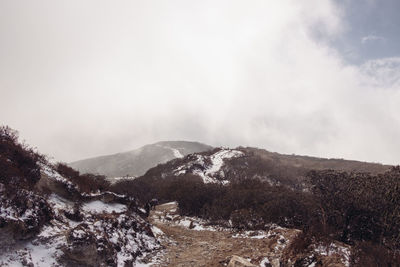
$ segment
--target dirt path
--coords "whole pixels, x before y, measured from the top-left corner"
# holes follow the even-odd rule
[[[198,230],[190,229],[193,225],[189,228],[187,218],[183,218],[178,215],[176,203],[168,203],[157,207],[151,213],[149,218],[151,223],[160,229],[164,234],[161,242],[165,249],[162,257],[160,263],[152,266],[226,266],[233,254],[250,260],[254,264],[260,267],[260,262],[267,257],[271,260],[278,257],[292,236],[297,233],[282,228],[278,229],[274,232],[264,236],[249,236],[249,233],[239,235],[227,230],[216,230],[211,227],[204,227],[206,230]],[[179,220],[187,220],[183,222]],[[203,226],[199,226],[203,229]]]

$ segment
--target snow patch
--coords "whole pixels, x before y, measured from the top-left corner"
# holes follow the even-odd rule
[[[339,255],[343,264],[346,266],[350,266],[350,258],[351,252],[350,248],[345,246],[339,245],[335,243],[332,243],[328,245],[330,246],[319,244],[314,246],[314,252],[320,255],[324,256]]]
[[[179,204],[175,201],[171,202],[170,202],[159,205],[159,206],[163,206],[172,205],[176,206]]]
[[[117,203],[105,203],[101,201],[97,200],[83,204],[82,209],[83,211],[93,213],[111,213],[115,212],[118,213],[125,212],[127,209],[126,205],[121,204]]]
[[[205,174],[208,176],[212,175],[216,173],[220,170],[223,165],[224,161],[224,159],[228,159],[236,157],[243,155],[243,152],[237,150],[223,149],[216,153],[211,156],[212,165],[206,170]]]
[[[158,144],[157,146],[167,149],[171,150],[175,158],[182,158],[185,156],[179,151],[180,150],[169,146],[165,146]]]
[[[183,158],[184,156],[179,150],[174,148],[170,148],[173,152],[174,156],[177,158]]]
[[[163,235],[164,235],[164,232],[160,229],[157,227],[153,225],[151,228],[152,231],[154,235],[158,236]]]
[[[218,176],[223,179],[225,175],[221,169],[224,164],[224,160],[237,157],[244,155],[244,153],[238,150],[226,149],[222,149],[208,157],[201,155],[196,155],[197,159],[190,163],[177,168],[172,172],[176,175],[181,175],[190,172],[197,175],[201,177],[204,183],[215,183],[228,184],[230,181],[222,179],[217,179],[216,176]],[[205,162],[206,157],[211,161],[211,165],[206,165]]]
[[[70,188],[78,189],[77,186],[67,179],[62,176],[56,171],[51,167],[45,164],[40,164],[41,170],[41,172],[48,176],[50,178],[67,185]]]
[[[260,263],[260,267],[264,267],[268,265],[266,264],[270,264],[270,262],[268,258],[267,257],[263,259]]]
[[[139,177],[135,176],[122,176],[120,177],[108,177],[106,178],[108,182],[109,181],[112,184],[117,183],[122,181],[133,180]]]

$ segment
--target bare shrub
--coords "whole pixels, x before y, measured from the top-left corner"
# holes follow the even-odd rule
[[[108,190],[110,184],[106,180],[104,176],[91,174],[81,174],[77,171],[63,163],[58,163],[56,166],[56,170],[63,176],[70,180],[79,187],[80,191],[84,193],[90,193],[92,192]]]
[[[45,162],[45,157],[37,152],[32,148],[18,141],[18,132],[7,126],[0,126],[0,182],[9,187],[15,187],[29,189],[33,187],[40,178],[40,169],[39,162]]]
[[[393,251],[386,248],[380,245],[374,244],[370,242],[359,242],[354,246],[352,250],[350,262],[351,262],[351,266],[358,267],[366,266],[371,267],[382,267],[380,266],[396,267],[400,266],[400,255],[399,251]]]

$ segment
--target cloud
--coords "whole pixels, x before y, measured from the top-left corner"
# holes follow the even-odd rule
[[[123,151],[160,140],[196,140],[211,144],[228,146],[249,145],[280,152],[396,163],[400,155],[400,125],[398,116],[400,109],[399,81],[387,77],[398,77],[397,59],[385,59],[368,62],[362,66],[348,65],[329,40],[340,37],[346,27],[343,18],[344,10],[335,1],[323,0],[291,1],[199,1],[176,0],[172,1],[122,1],[112,5],[105,1],[72,1],[62,5],[52,1],[26,2],[22,10],[15,1],[3,1],[0,7],[0,59],[0,94],[0,120],[20,130],[23,137],[43,151],[61,160],[70,161],[92,156]]]
[[[362,44],[366,44],[371,42],[382,41],[386,41],[386,38],[380,36],[372,35],[369,35],[365,36],[361,38],[361,42]]]

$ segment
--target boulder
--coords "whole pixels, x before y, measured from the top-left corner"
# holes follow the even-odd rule
[[[0,248],[4,245],[14,244],[17,240],[26,240],[32,238],[38,233],[39,233],[42,226],[51,220],[53,216],[52,211],[46,199],[39,195],[24,189],[17,189],[13,190],[5,191],[0,192]]]
[[[69,231],[67,234],[67,245],[62,248],[64,255],[63,254],[64,265],[69,266],[109,266],[116,267],[116,252],[110,242],[101,234],[97,233],[98,236],[92,231],[89,228],[84,222]]]
[[[241,257],[234,255],[231,259],[228,265],[228,267],[255,267],[257,266],[251,263],[247,260]]]

